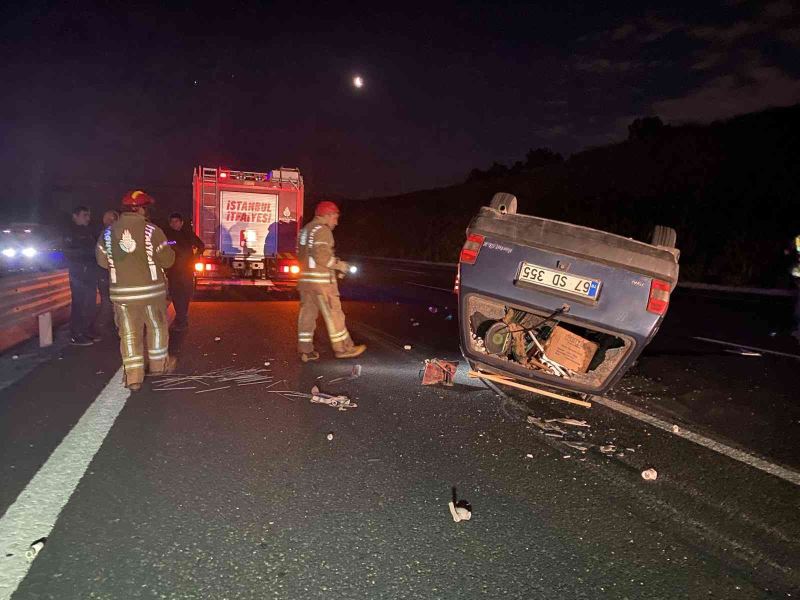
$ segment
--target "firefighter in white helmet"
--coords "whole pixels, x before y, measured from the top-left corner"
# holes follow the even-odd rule
[[[355,345],[347,329],[340,299],[336,275],[347,273],[351,266],[335,257],[333,229],[338,225],[339,209],[333,202],[323,201],[317,205],[314,219],[301,230],[298,239],[298,256],[301,270],[298,282],[298,290],[300,294],[300,309],[298,321],[298,350],[303,362],[317,360],[320,356],[314,349],[314,334],[319,313],[322,313],[330,341],[336,357],[342,359],[359,357],[366,349],[366,345]]]
[[[127,193],[123,200],[123,212],[119,219],[107,227],[101,235],[96,248],[97,263],[109,271],[110,299],[113,304],[115,318],[119,331],[125,386],[133,391],[139,390],[144,379],[146,363],[151,373],[165,373],[174,370],[176,359],[168,354],[168,334],[166,310],[166,285],[164,270],[173,264],[175,255],[163,231],[146,219],[146,207],[154,202],[151,196],[139,190]],[[145,358],[144,334],[146,328],[147,362]]]

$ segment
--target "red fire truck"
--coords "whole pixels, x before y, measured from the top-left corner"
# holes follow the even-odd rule
[[[193,179],[194,230],[204,243],[206,249],[202,258],[197,260],[195,266],[197,288],[210,287],[218,288],[229,285],[247,285],[281,289],[295,286],[299,273],[299,264],[296,258],[296,243],[303,212],[303,180],[298,169],[285,167],[267,172],[253,172],[200,166],[195,169]]]

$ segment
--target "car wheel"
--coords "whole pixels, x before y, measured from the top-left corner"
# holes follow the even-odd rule
[[[676,248],[677,234],[673,228],[660,225],[656,225],[652,234],[651,245],[660,246],[670,248]]]

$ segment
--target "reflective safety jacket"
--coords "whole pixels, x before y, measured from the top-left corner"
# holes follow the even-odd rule
[[[313,289],[314,286],[337,283],[336,270],[342,270],[347,265],[335,256],[333,231],[319,217],[315,218],[301,229],[298,238],[298,248],[297,253],[301,271],[298,282],[298,287],[300,291]]]
[[[800,280],[800,234],[794,238],[794,263],[791,272],[792,276]]]
[[[119,220],[105,229],[98,240],[95,251],[98,264],[109,271],[110,297],[112,302],[120,304],[149,304],[166,297],[166,288],[164,270],[174,264],[175,254],[162,230],[138,214],[125,212],[121,215]]]

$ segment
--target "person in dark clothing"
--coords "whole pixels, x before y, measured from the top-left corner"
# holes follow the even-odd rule
[[[98,287],[98,273],[94,254],[97,237],[94,230],[90,228],[91,212],[86,206],[77,206],[72,213],[72,222],[64,237],[64,252],[69,271],[71,298],[71,315],[70,324],[72,345],[89,346],[101,339],[91,333],[95,312]]]
[[[169,292],[176,314],[173,330],[178,331],[185,330],[188,326],[188,317],[189,305],[193,295],[194,285],[194,260],[196,255],[201,255],[205,248],[204,244],[190,228],[184,228],[185,223],[183,217],[180,213],[173,213],[168,221],[170,226],[165,233],[175,253],[175,261],[172,267],[167,270]]]

